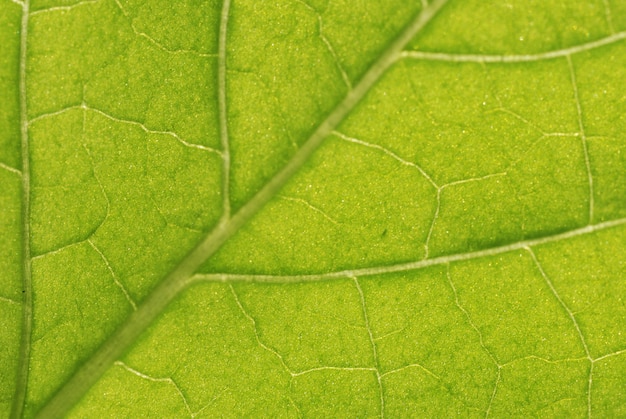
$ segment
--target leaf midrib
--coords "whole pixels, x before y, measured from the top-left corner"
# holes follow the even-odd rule
[[[394,64],[402,50],[408,43],[437,13],[449,0],[435,0],[420,12],[389,46],[382,53],[367,71],[359,82],[316,129],[285,166],[249,201],[233,216],[229,218],[223,217],[215,228],[188,254],[170,274],[163,278],[137,309],[128,318],[75,373],[58,391],[36,416],[41,417],[61,417],[75,405],[116,359],[120,358],[138,337],[158,316],[175,297],[190,283],[189,279],[199,267],[271,200],[276,194],[307,161],[324,140],[346,117],[380,79],[389,67]],[[229,1],[224,1],[222,8],[220,27],[219,53],[224,55],[218,59],[218,67],[223,65],[224,75],[220,76],[220,69],[218,68],[218,89],[222,91],[218,95],[220,114],[220,134],[223,146],[228,146],[226,123],[225,72],[225,40]],[[228,179],[228,160],[223,166]],[[25,66],[25,41],[22,50],[24,56],[22,61]],[[224,155],[229,158],[228,149]]]
[[[30,234],[30,162],[27,105],[26,98],[26,61],[29,15],[29,0],[24,0],[20,3],[22,7],[22,14],[20,32],[19,71],[19,106],[21,154],[21,222],[22,279],[22,319],[18,369],[16,379],[16,385],[10,413],[10,418],[21,418],[23,412],[29,373],[29,366],[31,347],[33,298],[32,289]]]

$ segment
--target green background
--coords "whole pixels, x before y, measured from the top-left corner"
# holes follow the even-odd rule
[[[68,413],[71,417],[626,417],[626,43],[626,3],[620,0],[516,1],[450,0],[389,64],[385,72],[288,182],[211,256],[150,325]],[[0,415],[33,417],[134,311],[167,273],[175,269],[196,243],[240,210],[291,158],[422,9],[432,7],[417,1],[234,0],[225,16],[218,1],[47,1],[0,0],[0,348]],[[30,351],[22,347],[24,286],[32,286]],[[22,274],[25,264],[32,268],[30,280]],[[25,404],[11,407],[21,393]]]

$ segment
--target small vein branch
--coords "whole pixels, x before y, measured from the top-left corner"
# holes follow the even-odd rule
[[[427,375],[432,377],[438,381],[442,381],[442,378],[433,372],[422,365],[417,363],[413,363],[391,370],[387,371],[381,375],[382,378],[410,369],[415,368],[420,370],[427,374]]]
[[[467,322],[477,335],[482,349],[488,356],[494,364],[496,368],[496,375],[492,392],[487,406],[485,412],[485,418],[489,417],[493,403],[495,399],[501,377],[501,370],[503,366],[498,361],[496,357],[487,347],[482,333],[478,327],[471,318],[470,314],[467,310],[461,303],[457,289],[452,279],[450,272],[450,265],[448,264],[446,268],[446,275],[448,283],[453,293],[455,305],[461,311]]]
[[[610,32],[613,33],[615,32],[610,4],[609,5],[609,0],[603,0],[603,5],[605,13],[605,18]]]
[[[574,95],[577,113],[579,130],[583,151],[587,175],[588,181],[589,196],[588,211],[588,222],[590,225],[593,221],[594,211],[594,187],[588,148],[588,144],[583,122],[582,110],[577,83],[576,76],[572,60],[569,54],[567,58],[568,67],[570,72],[571,82]]]
[[[573,312],[560,296],[551,280],[544,270],[534,252],[530,247],[526,247],[525,249],[530,255],[536,267],[555,298],[562,307],[571,321],[578,335],[581,345],[583,348],[587,359],[591,363],[590,367],[587,386],[587,409],[588,417],[591,418],[591,396],[593,380],[593,372],[594,362],[580,326]]]
[[[239,297],[232,284],[229,284],[229,288],[236,304],[243,315],[251,324],[254,331],[256,341],[259,346],[264,350],[276,357],[286,371],[293,377],[295,375],[286,363],[282,355],[280,354],[274,349],[265,344],[261,339],[256,321],[247,311],[244,307]]]
[[[382,376],[380,372],[380,362],[377,349],[376,340],[373,335],[371,327],[365,298],[364,294],[357,277],[356,276],[352,278],[359,295],[361,307],[365,325],[367,331],[373,358],[375,366],[374,370],[376,375],[379,393],[380,404],[379,406],[380,412],[380,417],[384,418],[385,407],[384,392],[382,380]]]
[[[181,399],[190,417],[195,417],[182,390],[179,385],[175,382],[173,378],[169,377],[153,377],[131,367],[121,361],[117,361],[113,364],[122,368],[128,372],[144,380],[150,381],[156,383],[163,383],[173,387],[175,391]]]
[[[611,357],[618,356],[625,354],[626,354],[626,349],[622,349],[624,350],[620,350],[610,353],[606,354],[594,359],[593,361],[595,362],[603,360]]]
[[[345,367],[325,366],[317,367],[297,372],[292,373],[292,377],[297,377],[321,371],[345,371],[349,372],[360,371],[369,371],[376,372],[376,369],[371,367]]]
[[[305,200],[300,198],[296,198],[284,196],[279,196],[279,198],[284,200],[298,203],[303,205],[315,212],[319,214],[324,218],[334,224],[339,225],[340,223],[325,212],[319,208],[311,204]]]
[[[87,242],[100,257],[111,275],[113,279],[115,284],[120,290],[124,295],[129,304],[135,311],[137,308],[136,304],[132,298],[129,293],[119,279],[112,268],[108,260],[101,250],[97,247],[91,239],[87,239]]]
[[[221,151],[202,145],[188,142],[182,138],[175,132],[158,130],[150,128],[141,122],[117,117],[108,113],[93,107],[83,102],[82,104],[70,106],[60,110],[39,115],[29,120],[27,124],[31,124],[40,120],[63,114],[70,111],[79,109],[96,113],[103,117],[115,122],[136,126],[148,134],[153,134],[170,136],[184,146],[214,153],[221,155]]]
[[[419,172],[433,187],[438,189],[439,187],[428,173],[424,170],[418,165],[412,162],[406,160],[402,158],[393,152],[388,149],[377,144],[373,144],[356,138],[350,137],[338,131],[333,131],[333,134],[345,141],[357,144],[362,145],[369,148],[378,150],[382,152],[390,157],[394,159],[403,165],[412,167],[418,170]]]
[[[21,302],[19,302],[15,300],[5,297],[0,296],[0,302],[9,303],[7,304],[16,305],[21,305]]]
[[[560,296],[553,284],[540,263],[534,251],[529,247],[525,247],[525,249],[529,254],[539,272],[555,298],[567,314],[576,330],[581,344],[588,360],[593,361],[587,344],[581,329],[573,313]]]
[[[171,54],[192,54],[200,57],[215,58],[217,55],[213,53],[206,53],[198,51],[187,49],[173,49],[169,48],[145,32],[142,31],[137,28],[132,20],[132,18],[125,8],[122,5],[119,0],[115,0],[116,4],[124,16],[130,20],[130,26],[135,35],[146,40],[158,49],[164,52]]]
[[[100,2],[100,0],[86,0],[67,6],[55,6],[47,8],[35,10],[29,14],[32,16],[43,13],[58,11],[69,11],[79,6],[88,4],[92,4]]]
[[[170,131],[162,131],[156,130],[149,128],[141,122],[129,120],[122,119],[111,115],[105,112],[98,109],[93,108],[83,103],[80,108],[94,112],[106,118],[116,122],[128,124],[137,126],[145,132],[149,134],[158,134],[170,136],[186,147],[193,148],[220,154],[218,151],[212,148],[197,144],[188,142],[180,137],[177,133]]]
[[[0,168],[10,172],[16,174],[21,177],[22,173],[21,171],[17,169],[7,165],[3,163],[0,163]]]
[[[344,83],[348,89],[352,89],[352,85],[351,81],[340,60],[338,55],[335,50],[332,44],[329,40],[324,34],[323,23],[322,15],[312,6],[306,2],[302,0],[298,0],[300,3],[316,15],[318,22],[318,35],[321,41],[324,43],[334,62],[336,67],[340,73]]]

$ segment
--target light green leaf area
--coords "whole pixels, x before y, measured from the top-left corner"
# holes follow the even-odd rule
[[[626,411],[626,3],[618,0],[538,1],[278,0],[274,1],[0,0],[0,378],[1,417],[568,417],[625,417]]]

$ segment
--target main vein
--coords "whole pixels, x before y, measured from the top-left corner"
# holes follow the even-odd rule
[[[437,13],[449,0],[435,0],[418,15],[381,54],[364,75],[360,81],[332,111],[282,169],[246,204],[231,218],[224,218],[180,263],[175,269],[160,282],[139,307],[126,321],[96,352],[59,390],[39,413],[39,417],[61,417],[74,405],[105,372],[113,362],[121,357],[138,337],[156,318],[187,284],[190,276],[231,237],[257,213],[288,181],[306,162],[323,141],[346,117],[396,60],[401,51],[407,44]],[[220,28],[220,37],[226,36],[225,21],[228,17],[229,2],[225,0],[222,10]]]
[[[30,361],[32,325],[32,286],[31,263],[30,234],[30,176],[29,143],[26,86],[26,70],[27,44],[29,17],[29,0],[24,0],[22,4],[22,13],[20,33],[19,72],[19,101],[22,168],[21,166],[22,194],[21,210],[22,260],[22,324],[19,361],[16,382],[16,386],[11,409],[10,418],[20,418],[23,412],[28,380]]]

